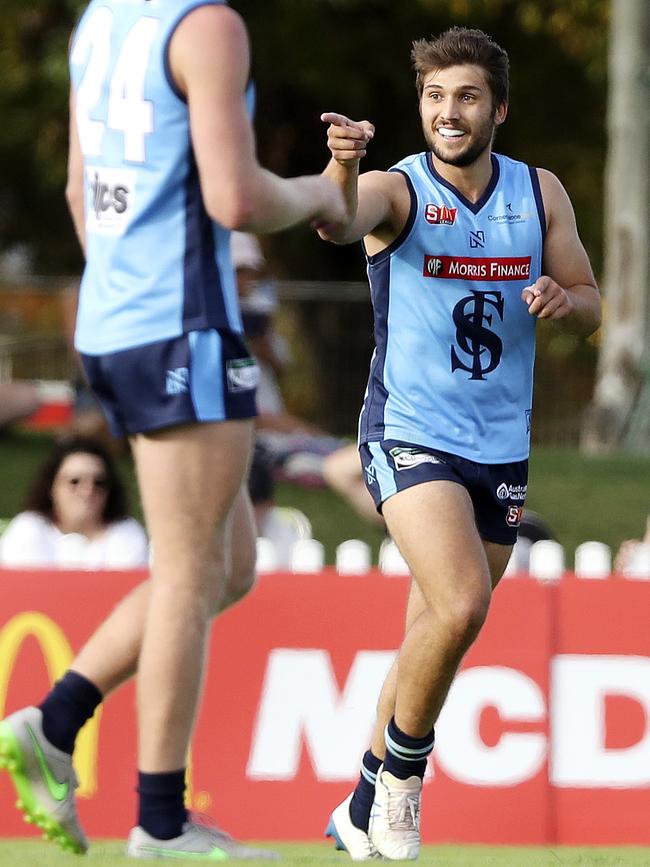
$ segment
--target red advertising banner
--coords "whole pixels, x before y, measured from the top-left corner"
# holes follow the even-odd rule
[[[542,584],[526,577],[506,578],[498,588],[484,632],[464,660],[436,729],[437,744],[423,796],[422,831],[424,842],[452,841],[521,844],[650,844],[650,636],[644,614],[650,607],[650,583],[619,580],[582,581],[569,574],[555,584]],[[408,580],[375,572],[360,576],[340,576],[330,568],[317,575],[265,574],[252,594],[215,623],[203,705],[189,762],[191,807],[212,817],[241,839],[311,840],[320,838],[331,810],[352,789],[372,729],[376,696],[400,642]],[[0,572],[3,588],[0,606],[0,715],[40,699],[103,617],[142,573]],[[130,684],[113,695],[80,735],[74,759],[80,779],[80,817],[92,837],[125,837],[134,822],[136,745],[133,688]],[[15,796],[6,774],[0,775],[0,836],[30,833],[12,806]]]

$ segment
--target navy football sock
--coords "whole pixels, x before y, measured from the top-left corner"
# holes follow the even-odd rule
[[[52,745],[65,752],[72,754],[77,734],[87,720],[92,717],[97,707],[103,700],[103,695],[95,685],[81,674],[68,670],[61,680],[57,681],[50,692],[38,707],[42,712],[43,734]]]
[[[385,728],[386,756],[384,760],[384,769],[400,779],[406,779],[411,776],[416,776],[423,778],[426,770],[427,758],[433,749],[434,741],[434,733],[433,729],[425,737],[419,738],[409,736],[398,728],[393,717]]]
[[[358,828],[367,832],[369,823],[369,817],[375,793],[376,774],[382,762],[369,750],[364,755],[361,767],[360,777],[349,806],[350,817],[353,825]]]
[[[139,802],[138,825],[154,838],[167,840],[181,835],[184,824],[187,820],[188,814],[184,804],[185,784],[185,768],[177,771],[156,773],[138,773],[138,786]]]

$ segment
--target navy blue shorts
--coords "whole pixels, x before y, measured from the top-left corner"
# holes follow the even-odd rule
[[[380,513],[382,503],[395,493],[421,483],[440,479],[454,481],[466,488],[472,500],[479,534],[484,540],[511,546],[516,540],[527,490],[528,460],[502,464],[483,464],[441,451],[392,440],[361,444],[360,451],[365,483]]]
[[[188,333],[175,338],[112,353],[97,356],[81,354],[81,358],[89,383],[100,403],[113,434],[118,437],[183,424],[250,418],[256,415],[255,392],[259,371],[241,336],[231,332],[208,329]]]

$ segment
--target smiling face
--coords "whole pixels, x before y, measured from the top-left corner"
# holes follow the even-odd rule
[[[59,529],[65,533],[75,532],[90,535],[101,530],[103,526],[103,515],[108,492],[107,485],[107,472],[103,462],[98,456],[87,453],[79,452],[69,454],[62,462],[52,484],[52,498],[54,518]]]
[[[507,109],[505,104],[495,107],[493,97],[484,70],[479,66],[464,64],[430,71],[424,79],[420,107],[424,135],[430,149],[438,160],[451,166],[464,167],[472,165],[484,154],[489,154],[496,127],[505,120]]]

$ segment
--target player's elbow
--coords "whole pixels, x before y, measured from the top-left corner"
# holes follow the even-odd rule
[[[230,188],[219,187],[204,193],[204,201],[207,212],[211,218],[229,230],[246,231],[253,222],[257,209],[257,204],[254,192],[249,186],[241,184]]]
[[[595,286],[589,288],[585,297],[585,301],[580,320],[580,335],[583,337],[589,337],[599,329],[602,323],[602,303],[599,291]]]
[[[242,201],[227,207],[216,207],[208,211],[211,217],[217,222],[227,229],[235,231],[250,231],[254,223],[255,209],[252,204],[246,201]]]
[[[356,238],[350,239],[346,230],[339,227],[327,226],[317,230],[321,239],[327,242],[342,246],[350,244],[359,239]]]
[[[601,327],[602,323],[602,309],[599,305],[598,308],[593,311],[591,322],[589,324],[589,332],[587,336],[589,336],[597,331]]]
[[[585,299],[575,307],[573,311],[567,316],[558,320],[561,328],[581,338],[588,338],[598,330],[602,323],[602,309],[600,299],[596,289],[595,294]]]

